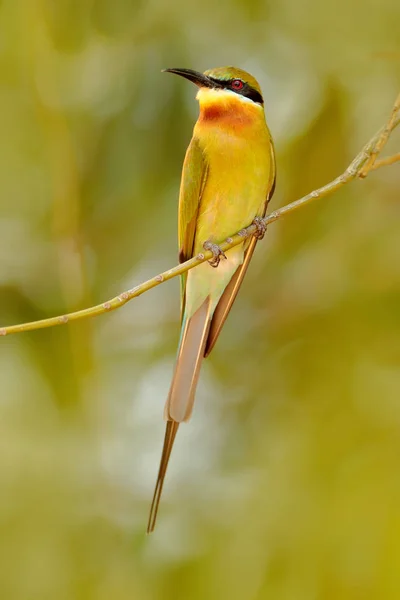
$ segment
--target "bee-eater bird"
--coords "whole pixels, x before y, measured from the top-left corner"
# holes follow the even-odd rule
[[[275,163],[273,142],[265,119],[263,97],[258,83],[248,72],[232,67],[210,69],[203,74],[189,69],[165,69],[192,81],[198,88],[197,98],[200,106],[200,112],[184,162],[180,189],[178,225],[179,258],[182,263],[206,249],[212,250],[213,259],[194,268],[181,276],[181,333],[175,369],[165,408],[166,430],[160,465],[148,523],[148,534],[154,529],[167,466],[179,424],[190,419],[202,360],[212,349],[235,299],[257,242],[265,232],[262,220],[275,185]],[[258,233],[250,239],[245,237],[242,243],[228,250],[225,256],[217,245],[254,221]]]

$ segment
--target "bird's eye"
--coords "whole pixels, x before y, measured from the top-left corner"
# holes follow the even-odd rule
[[[231,85],[232,89],[236,90],[240,90],[243,88],[244,84],[242,80],[238,79],[234,79],[233,81],[232,79]]]

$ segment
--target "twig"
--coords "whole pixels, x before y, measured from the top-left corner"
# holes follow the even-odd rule
[[[386,158],[375,161],[374,166],[373,164],[372,170],[376,170],[384,166],[388,166],[393,164],[396,162],[400,161],[400,152],[396,154]]]
[[[391,133],[400,122],[400,93],[395,103],[388,122],[385,127],[378,131],[362,149],[343,173],[329,183],[299,199],[271,213],[264,218],[265,226],[319,198],[326,197],[356,178],[365,178],[370,171],[392,164],[400,160],[400,153],[378,161],[377,158],[389,138]],[[207,251],[132,288],[107,301],[92,307],[63,315],[37,321],[14,325],[0,328],[0,335],[4,336],[10,334],[39,329],[65,324],[69,322],[100,315],[119,308],[134,298],[170,279],[180,275],[213,257],[211,251]],[[256,230],[255,225],[250,225],[219,245],[224,252],[244,241],[243,239],[254,234]]]
[[[400,104],[400,92],[394,104],[391,115],[388,122],[381,132],[377,139],[374,147],[368,160],[360,172],[360,177],[365,178],[372,169],[376,160],[378,155],[381,153],[389,138],[391,133],[396,126],[399,122]]]

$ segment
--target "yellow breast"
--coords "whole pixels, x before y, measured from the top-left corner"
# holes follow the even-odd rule
[[[198,94],[200,105],[200,116],[194,130],[194,135],[198,140],[206,158],[209,170],[201,201],[196,233],[195,252],[201,251],[202,244],[207,238],[219,242],[251,223],[255,216],[263,214],[267,195],[272,184],[273,172],[272,142],[265,120],[263,108],[249,100],[228,91],[201,89]]]

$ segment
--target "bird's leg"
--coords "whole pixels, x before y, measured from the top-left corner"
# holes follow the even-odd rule
[[[263,239],[267,229],[267,227],[264,221],[261,217],[255,217],[251,225],[255,225],[256,229],[256,230],[253,235],[257,240],[261,240]]]
[[[203,245],[203,248],[207,251],[211,251],[213,255],[213,258],[209,261],[208,261],[211,266],[215,268],[219,265],[221,258],[222,258],[226,259],[227,257],[226,256],[220,247],[216,244],[210,241],[206,241]]]

